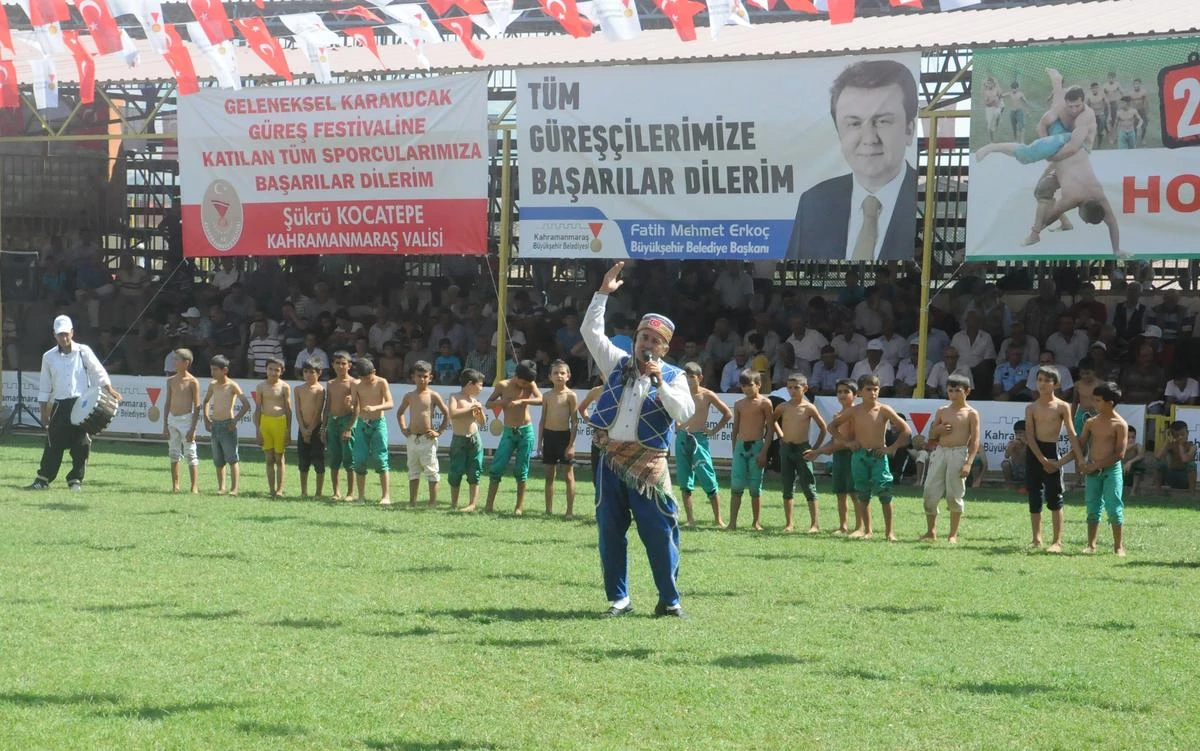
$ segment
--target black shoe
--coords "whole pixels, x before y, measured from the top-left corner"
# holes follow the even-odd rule
[[[660,603],[656,605],[654,612],[654,617],[672,617],[687,621],[690,617],[685,613],[680,605],[668,607]]]
[[[45,490],[49,488],[49,484],[43,480],[39,478],[37,479],[31,484],[24,489],[28,490]]]
[[[68,489],[71,491],[82,491],[82,484],[80,480],[76,480],[68,482]]]
[[[607,610],[601,614],[600,618],[615,618],[631,614],[634,609],[631,603],[622,607],[612,606]]]

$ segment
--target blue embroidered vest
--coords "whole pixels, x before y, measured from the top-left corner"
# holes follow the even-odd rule
[[[637,439],[639,443],[650,448],[665,450],[669,447],[674,429],[674,422],[662,403],[656,399],[657,389],[652,385],[641,406],[636,428]],[[597,400],[589,422],[597,428],[609,430],[616,419],[630,357],[623,357],[610,374],[603,390]],[[662,363],[662,377],[665,383],[673,383],[675,378],[680,377],[682,370],[667,363]]]

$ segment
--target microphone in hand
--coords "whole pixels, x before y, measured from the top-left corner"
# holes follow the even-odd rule
[[[649,377],[652,385],[657,388],[661,386],[661,382],[657,373],[651,373]],[[652,355],[648,352],[642,352],[642,361],[648,363],[652,361]]]

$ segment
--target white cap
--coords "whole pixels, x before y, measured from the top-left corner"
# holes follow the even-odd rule
[[[201,313],[197,307],[192,306],[182,313],[182,318],[197,318],[201,317]]]
[[[1161,339],[1163,335],[1162,329],[1156,325],[1147,325],[1143,332],[1143,336],[1147,338],[1157,338]]]
[[[56,336],[62,333],[73,331],[73,324],[70,318],[65,315],[58,315],[53,322],[53,331]]]
[[[869,351],[884,351],[884,346],[882,340],[878,339],[871,339],[867,344],[866,349]]]
[[[1091,343],[1089,349],[1098,348],[1107,351],[1107,346],[1105,342],[1098,340]]]

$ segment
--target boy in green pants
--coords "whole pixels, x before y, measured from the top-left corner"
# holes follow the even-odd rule
[[[478,370],[467,368],[460,373],[461,390],[449,397],[448,407],[453,433],[449,454],[449,468],[448,477],[451,493],[451,509],[457,508],[461,481],[465,475],[469,488],[469,501],[462,511],[473,512],[477,507],[479,484],[483,466],[483,447],[479,429],[486,424],[486,417],[482,406],[477,398],[482,391],[484,380],[483,374]]]
[[[734,414],[715,393],[701,386],[703,375],[702,367],[693,361],[682,366],[696,409],[692,417],[686,422],[676,426],[676,453],[677,479],[683,499],[687,527],[693,527],[695,523],[692,496],[695,484],[699,484],[710,500],[716,526],[723,529],[725,525],[721,515],[717,480],[708,443],[710,438],[720,433]],[[708,416],[711,408],[715,408],[721,416],[713,429],[708,429]]]
[[[1093,390],[1098,413],[1086,421],[1079,442],[1087,448],[1088,458],[1081,471],[1085,478],[1085,491],[1088,537],[1084,552],[1094,554],[1098,535],[1101,507],[1105,511],[1112,528],[1114,551],[1120,558],[1126,555],[1123,545],[1123,471],[1122,462],[1128,439],[1128,423],[1114,410],[1122,395],[1115,383],[1102,383]]]
[[[513,377],[497,382],[485,406],[502,408],[504,417],[504,429],[499,445],[493,455],[489,473],[490,479],[485,511],[492,512],[503,472],[515,451],[514,476],[517,482],[517,499],[514,511],[516,515],[523,515],[526,486],[535,440],[534,429],[528,407],[542,404],[542,395],[536,384],[536,363],[525,359],[517,364]]]
[[[847,422],[835,427],[829,424],[830,438],[829,443],[804,453],[805,460],[813,461],[818,455],[827,454],[832,456],[831,465],[833,490],[837,498],[839,521],[839,528],[836,534],[846,534],[848,530],[848,508],[853,489],[851,470],[852,444],[854,437],[852,424]],[[836,395],[841,408],[838,416],[844,414],[853,407],[857,395],[858,387],[856,382],[850,379],[839,379],[836,384]],[[856,539],[864,536],[863,521],[860,504],[856,500],[853,505],[855,517],[855,527],[849,536]]]

